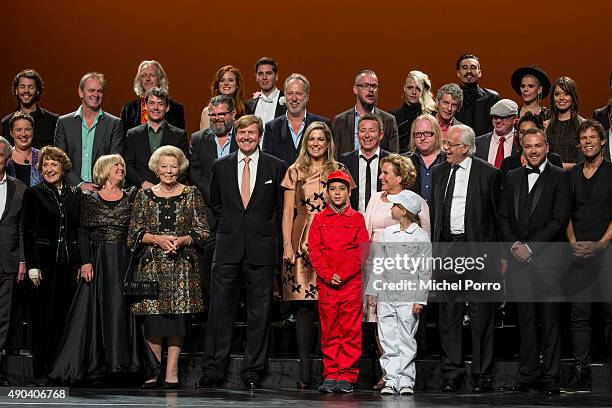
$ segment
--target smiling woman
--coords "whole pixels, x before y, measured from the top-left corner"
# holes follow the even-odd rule
[[[7,173],[17,178],[29,187],[39,184],[42,180],[42,175],[38,170],[39,150],[32,147],[34,120],[29,114],[18,111],[12,117],[9,123],[10,133],[15,143],[13,151],[7,165]]]
[[[211,96],[213,97],[221,94],[231,96],[233,100],[236,114],[235,115],[236,119],[245,114],[244,95],[244,85],[241,73],[238,69],[230,65],[228,65],[219,69],[213,78],[211,86]],[[210,125],[209,108],[207,105],[202,111],[200,123],[200,130],[208,129]]]

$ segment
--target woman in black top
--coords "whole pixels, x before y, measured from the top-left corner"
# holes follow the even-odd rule
[[[10,158],[7,164],[7,172],[21,181],[29,187],[39,184],[43,179],[41,174],[38,169],[38,164],[40,152],[38,149],[32,147],[34,123],[33,117],[26,113],[20,111],[13,114],[9,122],[10,134],[14,141],[15,145]]]
[[[571,304],[571,332],[574,360],[573,374],[566,388],[572,391],[585,391],[591,389],[591,358],[590,354],[591,334],[590,320],[591,308],[591,299],[610,299],[608,294],[610,279],[608,279],[610,264],[610,250],[606,248],[612,238],[612,186],[609,182],[612,178],[612,164],[602,157],[602,147],[606,142],[606,134],[600,123],[590,120],[584,120],[578,128],[578,142],[585,161],[575,166],[571,171],[572,188],[574,203],[570,221],[567,228],[567,237],[573,248],[576,259],[575,268],[572,269],[572,277],[580,280],[571,283],[570,288],[588,288],[580,295],[586,302],[575,302]],[[604,304],[608,330],[612,329],[612,303],[608,302]],[[604,291],[602,296],[592,291],[600,288]]]

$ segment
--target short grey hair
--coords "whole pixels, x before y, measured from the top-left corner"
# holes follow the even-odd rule
[[[464,96],[462,90],[457,84],[453,83],[449,83],[442,86],[438,89],[436,97],[438,103],[446,93],[451,95],[452,99],[458,102],[461,108],[463,101]]]
[[[377,77],[377,75],[375,72],[375,71],[368,69],[364,69],[360,71],[359,71],[355,77],[354,84],[357,85],[359,78],[366,75],[371,75]]]
[[[235,110],[233,109],[235,109],[233,100],[231,96],[222,94],[220,94],[211,98],[209,102],[209,106],[214,106],[216,107],[222,104],[226,104],[230,112]]]
[[[457,129],[461,131],[461,143],[469,147],[469,156],[474,156],[476,153],[475,134],[474,130],[470,127],[466,125],[460,124],[462,125],[454,125],[449,128],[447,133],[452,130]]]
[[[4,154],[6,160],[8,160],[11,156],[13,148],[9,141],[3,137],[1,135],[0,137],[0,144],[1,144],[5,145]]]
[[[189,162],[182,150],[174,146],[169,145],[165,145],[160,147],[154,151],[150,158],[148,165],[149,169],[154,173],[157,174],[158,169],[160,160],[162,156],[170,156],[176,158],[178,162],[180,170],[179,173],[181,176],[186,171],[189,165]]]
[[[286,88],[290,81],[297,80],[301,81],[304,85],[304,89],[307,95],[308,94],[310,93],[310,84],[307,78],[303,75],[299,73],[293,73],[287,77],[284,83],[284,88]]]

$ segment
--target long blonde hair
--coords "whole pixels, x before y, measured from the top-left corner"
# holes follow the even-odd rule
[[[335,147],[331,131],[326,123],[318,121],[314,121],[306,129],[302,138],[299,155],[295,162],[298,173],[305,174],[306,176],[310,175],[312,171],[311,168],[312,160],[308,152],[307,147],[308,139],[311,133],[316,130],[320,130],[324,133],[327,143],[327,148],[322,177],[326,178],[328,174],[338,169],[338,163],[335,159]]]

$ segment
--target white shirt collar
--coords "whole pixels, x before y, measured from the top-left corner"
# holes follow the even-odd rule
[[[257,164],[259,156],[259,148],[257,148],[249,157],[253,163]],[[241,150],[238,150],[238,162],[240,163],[246,156]]]
[[[375,152],[374,154],[377,155],[377,158],[380,159],[380,145]],[[365,158],[365,156],[360,146],[359,151],[359,157],[364,156]]]
[[[413,222],[406,230],[401,230],[400,225],[398,224],[394,225],[394,230],[391,232],[396,233],[401,233],[401,232],[405,233],[412,234],[417,230],[418,226],[417,224]]]

